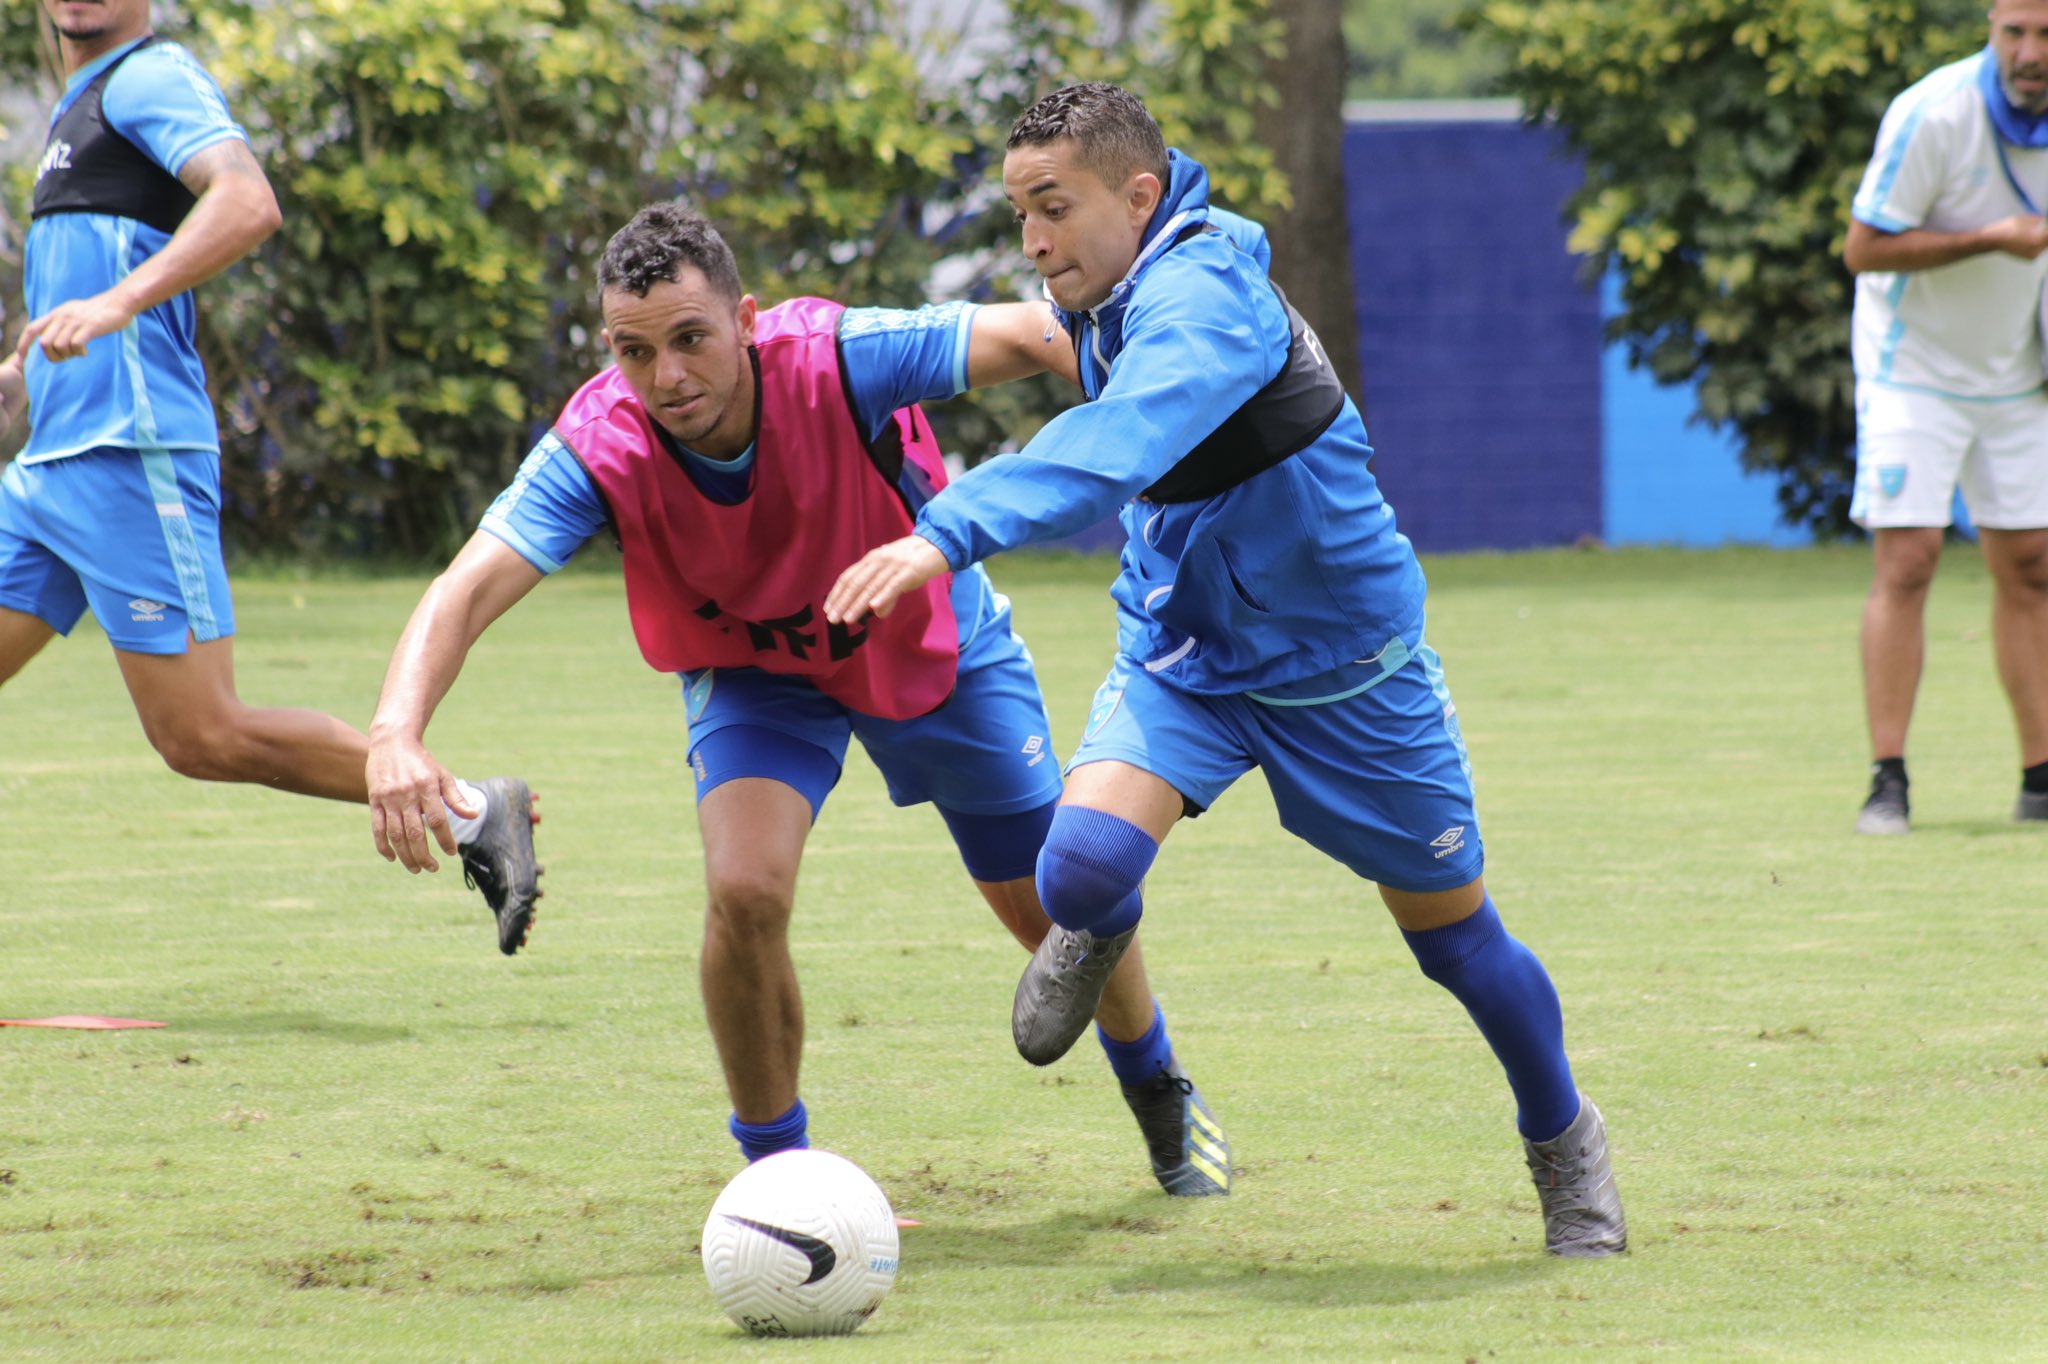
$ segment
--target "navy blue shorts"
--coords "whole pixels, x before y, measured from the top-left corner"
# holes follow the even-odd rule
[[[1263,692],[1208,697],[1175,690],[1120,654],[1094,701],[1084,736],[1069,768],[1104,759],[1126,762],[1169,782],[1191,805],[1205,810],[1240,776],[1253,767],[1264,769],[1283,827],[1366,878],[1399,891],[1428,892],[1455,889],[1481,876],[1483,857],[1468,760],[1439,659],[1431,648],[1394,640],[1382,654],[1320,677]]]

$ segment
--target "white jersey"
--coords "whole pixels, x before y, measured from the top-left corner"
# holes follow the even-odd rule
[[[1857,277],[1851,338],[1858,380],[1964,399],[2001,399],[2035,391],[2042,387],[2041,295],[2048,276],[2048,252],[2030,263],[2003,252],[1990,252],[1929,270],[1897,273],[1865,272]],[[1888,108],[1852,210],[1855,219],[1882,231],[1967,231],[2048,206],[2048,152],[2005,144],[1993,128],[1979,84],[1981,66],[1992,56],[1984,52],[1938,69],[1900,94]]]

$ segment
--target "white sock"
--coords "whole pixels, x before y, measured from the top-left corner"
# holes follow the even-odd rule
[[[456,785],[463,798],[476,809],[476,816],[465,818],[450,805],[448,812],[451,830],[457,842],[462,845],[473,841],[481,829],[488,814],[488,803],[486,795],[480,788],[458,778]]]

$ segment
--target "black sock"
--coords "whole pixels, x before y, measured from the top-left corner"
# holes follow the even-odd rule
[[[2031,793],[2048,793],[2048,761],[2023,768],[2022,776],[2024,790]]]
[[[1896,778],[1901,784],[1909,784],[1904,760],[1902,756],[1875,759],[1871,769],[1874,777],[1882,775]]]

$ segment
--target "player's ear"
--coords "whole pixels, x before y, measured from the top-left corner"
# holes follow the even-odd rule
[[[1158,177],[1149,172],[1142,171],[1135,174],[1127,185],[1125,197],[1132,219],[1141,227],[1147,223],[1162,200],[1162,188]]]
[[[736,310],[736,320],[739,342],[742,346],[750,346],[753,342],[754,331],[757,314],[757,304],[753,295],[742,295]]]

